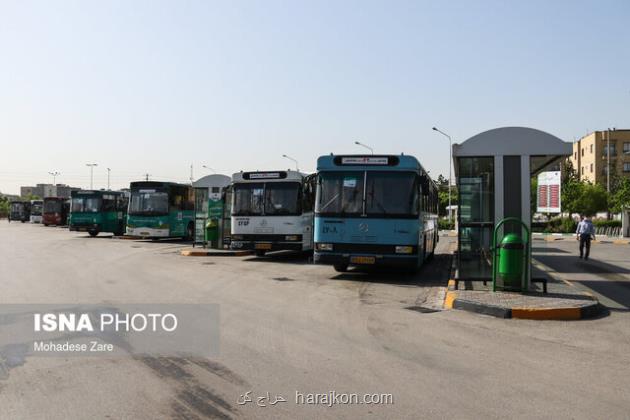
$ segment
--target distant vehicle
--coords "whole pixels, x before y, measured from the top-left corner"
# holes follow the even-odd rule
[[[68,198],[56,197],[47,197],[43,199],[43,206],[42,223],[46,226],[54,225],[59,226],[63,226],[67,225],[67,221],[70,205]]]
[[[23,223],[27,222],[30,218],[30,202],[26,201],[10,201],[10,208],[8,220],[9,222],[14,221],[19,221]]]
[[[41,200],[31,200],[30,204],[31,204],[30,222],[33,223],[42,223],[43,201]]]
[[[296,171],[269,171],[265,172],[243,172],[234,174],[232,180],[231,235],[231,249],[254,250],[259,257],[270,251],[288,250],[299,251],[311,251],[313,247],[313,207],[315,187],[313,175],[309,176]]]
[[[71,203],[69,219],[69,230],[74,231],[83,231],[88,232],[92,237],[96,236],[101,232],[108,232],[118,235],[123,235],[125,228],[128,200],[125,193],[117,191],[104,191],[80,190],[71,192]]]
[[[126,231],[126,235],[151,238],[181,237],[191,241],[194,234],[194,195],[192,186],[188,185],[166,182],[140,181],[130,183],[131,196],[129,204]]]
[[[317,165],[318,177],[315,210],[315,246],[314,259],[316,263],[331,264],[339,272],[345,272],[349,265],[362,266],[396,266],[414,270],[433,254],[438,240],[437,213],[437,187],[415,157],[402,155],[344,155],[320,156]]]

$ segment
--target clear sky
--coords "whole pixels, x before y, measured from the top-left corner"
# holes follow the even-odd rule
[[[83,187],[89,187],[89,162],[96,162],[95,188],[106,187],[106,166],[112,169],[112,188],[119,188],[149,172],[151,179],[187,181],[192,162],[195,178],[205,175],[204,164],[226,174],[244,170],[288,168],[292,163],[281,156],[285,153],[298,159],[303,170],[313,170],[319,154],[364,152],[353,141],[365,142],[379,152],[415,154],[433,175],[448,174],[448,143],[430,128],[436,125],[460,142],[486,129],[509,125],[539,127],[569,142],[592,130],[630,127],[630,1],[375,1],[134,1],[0,1],[0,192],[19,193],[19,186],[52,181],[48,171],[62,172],[56,181]]]

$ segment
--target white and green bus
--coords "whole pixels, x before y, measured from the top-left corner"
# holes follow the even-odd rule
[[[191,240],[194,234],[194,195],[192,186],[188,185],[168,182],[140,181],[130,183],[130,197],[126,228],[126,235],[147,238],[173,238],[178,237]]]

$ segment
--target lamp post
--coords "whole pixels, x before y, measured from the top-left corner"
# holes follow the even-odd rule
[[[107,170],[107,190],[110,190],[110,178],[111,168],[106,168]]]
[[[439,133],[448,138],[449,142],[449,189],[448,187],[449,207],[448,211],[449,217],[449,222],[452,222],[452,211],[451,202],[452,204],[451,197],[452,174],[452,140],[451,136],[438,129],[437,127],[432,127],[433,130]]]
[[[90,167],[90,189],[93,189],[93,168],[99,164],[95,163],[87,163],[86,166]]]
[[[206,165],[202,165],[203,168],[213,172],[214,173],[216,173],[216,170]]]
[[[607,192],[610,193],[610,128],[608,128],[607,131],[607,166],[606,170],[607,174]]]
[[[362,143],[358,141],[355,141],[354,144],[357,145],[361,146],[369,150],[370,150],[371,153],[373,156],[374,152],[373,148]]]
[[[296,167],[296,171],[300,172],[299,171],[299,168],[298,161],[295,159],[285,154],[283,154],[282,157],[283,157],[290,160],[294,162]]]
[[[56,185],[56,176],[60,175],[60,172],[56,171],[52,172],[48,172],[49,174],[53,176],[53,185]]]

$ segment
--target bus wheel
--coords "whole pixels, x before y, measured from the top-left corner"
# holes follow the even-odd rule
[[[96,230],[92,230],[88,231],[88,232],[91,237],[95,237],[97,236],[99,232]]]
[[[340,272],[340,273],[347,272],[348,268],[348,264],[342,263],[338,263],[340,264],[334,264],[333,266],[335,271]]]
[[[263,250],[257,250],[256,249],[255,254],[257,257],[261,257],[265,256],[266,252]]]

